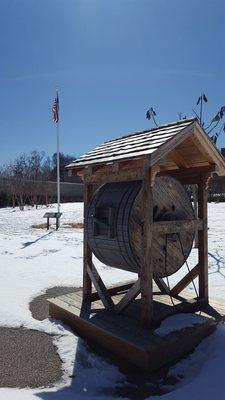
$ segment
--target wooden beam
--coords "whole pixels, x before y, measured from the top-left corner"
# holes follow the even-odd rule
[[[87,269],[88,264],[90,265],[92,262],[92,253],[88,245],[87,240],[86,228],[84,228],[83,245],[83,300],[89,302],[91,298],[92,289],[92,285],[91,280],[88,274]],[[88,184],[90,185],[85,184],[84,187],[84,224],[85,226],[86,213],[87,205],[92,196],[93,189],[92,185]]]
[[[108,293],[107,289],[104,284],[98,272],[93,263],[92,262],[90,267],[90,265],[87,266],[87,270],[88,274],[92,281],[98,293],[100,298],[106,309],[112,310],[114,308],[114,304],[112,300],[110,295]]]
[[[207,188],[208,176],[203,176],[199,185],[198,186],[198,217],[203,220],[203,230],[199,231],[198,238],[198,246],[199,268],[199,297],[205,300],[205,302],[208,302],[208,232],[207,209],[207,203],[208,195]]]
[[[86,183],[102,183],[111,182],[126,181],[137,180],[141,180],[143,175],[142,170],[141,168],[128,169],[113,171],[111,167],[110,169],[109,166],[107,169],[103,169],[102,172],[96,173],[98,172],[91,174],[93,175],[84,175],[83,178]]]
[[[141,288],[140,287],[140,277],[132,286],[115,307],[115,311],[118,313],[120,313],[136,298],[140,292]]]
[[[159,289],[160,289],[161,293],[166,294],[170,294],[170,291],[168,287],[162,278],[154,277],[154,280]]]
[[[191,141],[198,150],[201,155],[207,160],[209,160],[210,157],[210,161],[213,162],[213,160],[210,156],[207,150],[205,150],[201,143],[201,141],[199,141],[198,137],[196,133],[196,131],[194,134],[190,136],[190,139]]]
[[[119,293],[124,292],[128,290],[132,287],[135,282],[136,281],[132,281],[132,282],[125,283],[121,285],[109,287],[107,287],[108,294],[112,296],[113,295],[117,295]],[[100,299],[98,292],[93,292],[91,296],[91,301],[95,301]]]
[[[174,286],[170,292],[171,296],[176,296],[185,289],[186,286],[193,280],[198,276],[199,272],[199,264],[198,264],[189,272]]]
[[[172,159],[177,166],[182,168],[182,167],[186,168],[190,167],[189,166],[187,162],[184,158],[179,152],[177,149],[172,149],[174,150],[171,150],[169,154],[167,155],[172,157]]]
[[[142,241],[143,249],[142,255],[143,254],[141,270],[140,274],[141,294],[141,321],[142,325],[150,326],[152,322],[153,318],[153,257],[151,249],[152,243],[153,227],[153,199],[152,186],[154,177],[153,176],[153,170],[149,166],[149,160],[150,159],[146,158],[143,168],[142,195],[143,218],[144,222],[143,227],[143,237]]]
[[[216,166],[215,164],[212,164],[208,165],[199,167],[181,168],[174,170],[170,170],[168,173],[173,176],[176,177],[182,176],[183,177],[191,177],[196,176],[201,177],[199,176],[215,172],[216,170]]]
[[[153,223],[153,232],[159,234],[177,233],[186,230],[202,230],[203,228],[203,220],[198,219],[194,219],[192,220],[187,220],[167,221],[157,221]]]

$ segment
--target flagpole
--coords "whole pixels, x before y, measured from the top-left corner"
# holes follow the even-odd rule
[[[60,209],[60,160],[59,141],[59,99],[58,90],[56,90],[56,132],[57,151],[57,211],[58,215],[56,221],[56,229],[58,229],[60,225],[60,215],[59,217]]]
[[[53,116],[53,120],[55,124],[56,122],[56,135],[57,153],[56,151],[57,159],[57,207],[56,226],[56,231],[59,227],[60,217],[61,216],[60,209],[60,161],[59,142],[59,101],[58,90],[56,90],[56,95],[52,108]]]
[[[57,148],[57,212],[60,213],[60,167],[59,150],[59,120],[56,124],[56,130]]]

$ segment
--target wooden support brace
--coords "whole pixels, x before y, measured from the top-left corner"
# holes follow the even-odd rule
[[[88,264],[90,265],[92,262],[92,253],[88,245],[87,240],[86,229],[84,229],[83,246],[83,300],[87,302],[88,300],[90,303],[91,299],[92,287],[92,283],[89,275],[87,271]],[[89,201],[92,195],[93,188],[92,185],[89,185],[85,184],[84,187],[84,221],[86,217],[86,208]]]
[[[153,229],[154,233],[161,234],[178,233],[186,230],[186,231],[195,229],[196,230],[202,230],[203,228],[203,221],[200,219],[194,219],[192,220],[187,220],[167,221],[157,221],[153,223]]]
[[[110,309],[111,311],[114,307],[114,304],[108,292],[106,287],[93,263],[91,263],[91,266],[87,265],[87,270],[88,274],[92,281],[94,285],[96,290],[98,293],[100,298],[106,309]]]
[[[184,290],[187,285],[198,276],[199,272],[199,264],[197,264],[194,268],[183,277],[171,290],[170,294],[172,295],[170,296],[177,296],[180,292]]]
[[[154,280],[159,289],[160,289],[161,293],[166,294],[170,294],[170,291],[168,287],[162,278],[154,277]]]
[[[121,313],[137,296],[140,292],[140,279],[138,279],[132,286],[115,307],[115,309],[117,313]]]
[[[136,281],[132,281],[121,285],[108,287],[107,290],[109,295],[117,295],[119,293],[124,292],[128,290],[132,287],[135,282]],[[91,296],[91,301],[95,301],[100,299],[98,292],[93,292]]]
[[[152,324],[153,318],[153,272],[152,251],[151,247],[152,243],[153,225],[153,197],[152,188],[156,171],[152,168],[149,167],[149,160],[147,157],[143,166],[142,196],[143,216],[144,223],[143,226],[143,238],[142,242],[143,248],[143,252],[142,265],[140,273],[141,295],[141,321],[142,325],[149,326]]]

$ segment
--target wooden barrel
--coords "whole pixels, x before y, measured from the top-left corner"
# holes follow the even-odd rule
[[[143,218],[142,210],[141,181],[133,181],[131,182],[124,182],[108,183],[102,186],[95,192],[86,209],[85,214],[85,226],[88,243],[92,251],[99,260],[106,265],[117,268],[133,272],[139,273],[141,269]],[[156,176],[155,183],[153,189],[153,221],[159,221],[186,220],[194,218],[194,211],[188,193],[180,182],[168,175]],[[152,243],[154,276],[161,277],[169,276],[177,271],[185,262],[191,250],[195,233],[191,228],[189,231],[182,231],[180,234],[180,241],[177,234],[167,235],[167,240],[164,234],[154,234]]]

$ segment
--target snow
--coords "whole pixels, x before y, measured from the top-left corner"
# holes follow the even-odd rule
[[[154,332],[155,334],[162,337],[167,335],[175,331],[181,330],[190,327],[192,327],[197,324],[202,324],[206,322],[207,318],[204,317],[199,315],[188,313],[182,313],[169,317],[162,321],[159,328],[157,328]]]
[[[76,336],[60,323],[53,320],[38,321],[32,318],[29,308],[29,302],[35,297],[45,292],[46,289],[55,286],[82,286],[82,229],[69,228],[63,225],[69,222],[82,222],[83,203],[62,204],[62,228],[58,231],[50,230],[48,234],[45,230],[31,228],[35,224],[40,224],[44,222],[43,218],[46,208],[35,209],[27,208],[23,212],[8,208],[0,209],[0,326],[17,327],[22,326],[32,329],[37,329],[52,334],[60,356],[63,361],[63,379],[52,388],[28,389],[22,389],[0,388],[0,400],[25,400],[42,399],[46,400],[99,399],[114,399],[113,390],[116,386],[123,385],[126,379],[116,366],[89,351],[85,342]],[[161,396],[163,400],[194,399],[225,399],[225,385],[223,375],[225,368],[225,329],[222,323],[215,333],[208,338],[186,359],[178,363],[170,370],[170,375],[178,377],[178,383],[172,387],[166,387],[170,392]],[[225,294],[225,204],[209,204],[209,277],[210,293],[212,297],[224,298]],[[96,261],[97,266],[106,284],[129,279],[134,276],[127,272],[109,268]],[[179,316],[177,321],[171,319],[162,324],[161,331],[168,331],[169,327],[179,326]],[[171,283],[186,273],[186,267],[184,267],[169,279]],[[188,261],[190,268],[196,264],[197,252],[193,250]],[[193,292],[192,283],[188,289]],[[70,378],[75,373],[75,379]]]

